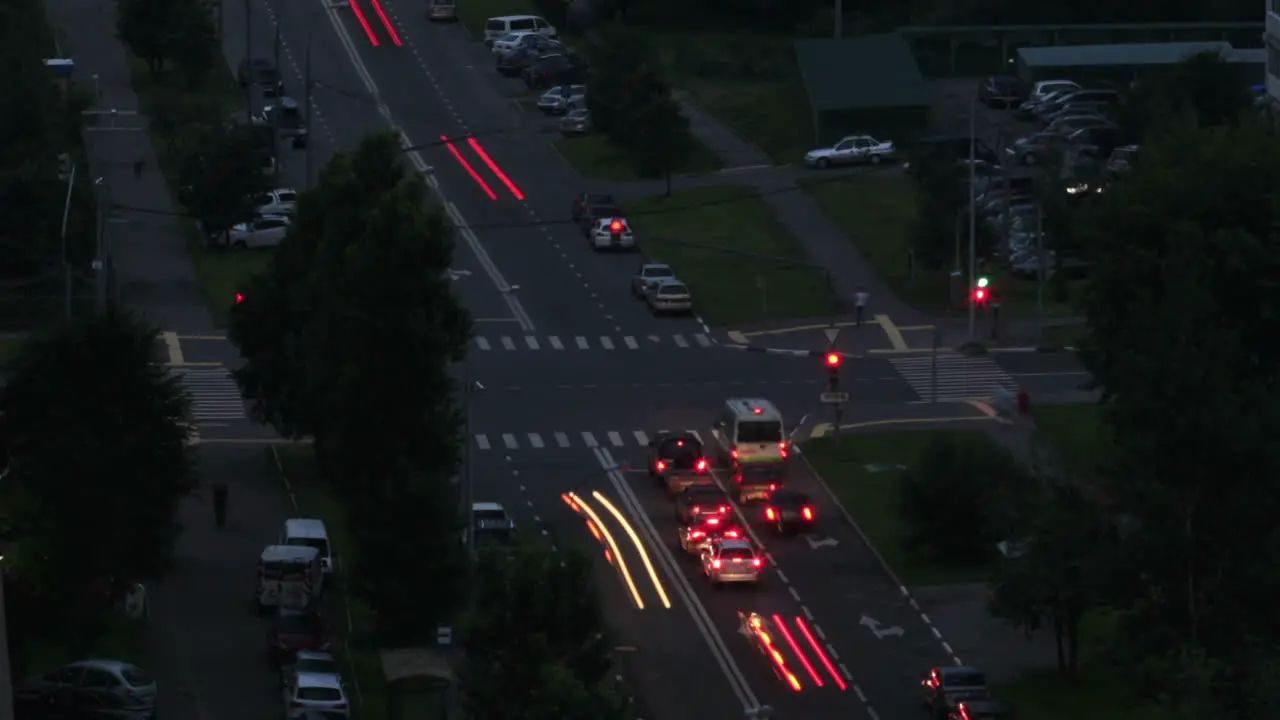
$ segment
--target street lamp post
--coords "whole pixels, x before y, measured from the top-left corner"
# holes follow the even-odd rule
[[[96,255],[92,265],[95,272],[96,299],[99,311],[105,313],[107,304],[107,256],[105,231],[106,217],[107,190],[104,177],[99,177],[94,180],[94,184],[97,191],[97,202]]]
[[[72,163],[67,182],[67,189],[65,198],[60,231],[61,245],[61,256],[64,274],[65,315],[70,320],[72,309],[72,279],[71,268],[68,260],[67,245],[67,230],[74,185],[77,173],[77,165]]]
[[[977,94],[973,93],[970,99],[969,124],[969,160],[968,164],[969,186],[969,270],[968,277],[971,288],[976,278],[976,132]],[[976,324],[976,304],[970,299],[968,310],[968,338],[971,343],[975,340]]]
[[[470,379],[470,370],[469,363],[463,363],[463,418],[464,446],[463,461],[464,465],[461,492],[462,513],[466,521],[466,547],[473,552],[475,548],[475,523],[472,511],[473,498],[473,475],[471,421],[472,397],[485,389],[483,385]]]

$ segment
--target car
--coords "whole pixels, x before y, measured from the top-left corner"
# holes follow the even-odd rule
[[[531,89],[549,88],[556,85],[585,83],[586,77],[586,68],[577,57],[567,53],[554,53],[541,56],[526,66],[522,72],[522,76],[527,86]]]
[[[257,86],[262,88],[264,97],[277,97],[283,94],[284,86],[279,70],[270,58],[250,57],[241,60],[237,70],[237,80],[242,89],[251,86]]]
[[[1131,168],[1139,153],[1140,149],[1140,145],[1125,145],[1114,149],[1111,153],[1106,162],[1105,168],[1108,173],[1113,176],[1117,176],[1126,172]]]
[[[1014,720],[1014,713],[1004,704],[995,700],[974,700],[960,703],[958,707],[948,715],[948,720]]]
[[[1006,210],[1002,210],[995,214],[983,219],[991,229],[1001,233],[1005,229],[1006,225],[1010,225],[1016,220],[1020,218],[1034,218],[1036,211],[1036,206],[1032,204],[1020,204],[1016,205],[1012,205]]]
[[[640,266],[636,273],[632,278],[631,285],[631,293],[633,297],[643,298],[648,288],[666,279],[674,279],[676,273],[669,265],[658,263],[647,263]]]
[[[993,195],[982,204],[978,206],[978,212],[980,216],[985,217],[996,215],[1000,213],[1007,207],[1032,203],[1034,199],[1030,194],[1015,191]]]
[[[1030,119],[1034,117],[1034,109],[1048,97],[1057,93],[1077,90],[1082,88],[1076,83],[1069,80],[1058,79],[1038,81],[1033,84],[1027,98],[1018,107],[1014,114],[1022,119]]]
[[[714,484],[689,486],[675,495],[674,510],[676,521],[685,526],[697,523],[700,518],[714,516],[728,520],[733,509],[727,495]]]
[[[804,159],[807,165],[818,168],[826,168],[842,165],[868,163],[874,165],[893,158],[897,152],[893,142],[878,140],[868,135],[854,135],[845,137],[829,148],[817,149],[807,152]]]
[[[903,165],[903,170],[911,174],[915,165],[923,160],[938,160],[955,163],[962,166],[967,166],[971,149],[979,167],[994,167],[999,165],[999,158],[982,139],[970,138],[967,134],[954,136],[936,136],[917,139],[907,149],[907,160]]]
[[[254,202],[257,211],[260,216],[274,215],[293,216],[295,212],[298,199],[298,191],[288,188],[275,188],[255,197]]]
[[[1017,107],[1025,98],[1020,81],[1016,77],[1002,76],[991,76],[981,81],[978,88],[978,101],[989,108],[998,109],[1005,109]]]
[[[705,456],[701,441],[695,434],[685,431],[660,433],[649,442],[649,455],[647,463],[650,478],[667,489],[670,494],[678,493],[690,486],[712,483],[708,461]]]
[[[1082,116],[1069,116],[1060,118],[1056,120],[1046,128],[1047,131],[1059,134],[1065,137],[1078,130],[1091,127],[1116,127],[1114,123],[1095,115],[1084,115]]]
[[[730,539],[741,539],[744,534],[741,528],[736,525],[728,515],[722,515],[702,514],[693,516],[692,521],[689,525],[681,525],[678,529],[679,545],[684,552],[693,555],[699,554],[710,546],[713,541],[723,538]]]
[[[763,569],[763,558],[757,554],[748,540],[737,538],[724,537],[712,541],[707,549],[701,553],[702,571],[715,588],[725,583],[758,583]]]
[[[427,17],[430,22],[457,22],[458,18],[457,13],[457,4],[456,0],[431,0],[427,13]]]
[[[560,132],[567,137],[570,136],[576,136],[589,134],[592,130],[591,118],[589,110],[585,108],[573,109],[565,116],[561,120],[559,126]]]
[[[1118,92],[1111,90],[1078,89],[1057,94],[1037,107],[1036,116],[1042,120],[1062,108],[1071,105],[1098,104],[1117,105],[1122,101]]]
[[[1004,148],[1008,160],[1024,165],[1035,165],[1049,158],[1063,146],[1063,137],[1055,133],[1047,132],[1041,132],[1019,138]]]
[[[1095,148],[1095,157],[1107,153],[1112,149],[1120,145],[1122,135],[1120,129],[1112,125],[1097,125],[1079,128],[1065,137],[1068,145],[1079,147],[1090,147]]]
[[[1070,87],[1058,90],[1049,94],[1034,102],[1025,117],[1029,120],[1033,120],[1039,118],[1041,113],[1050,108],[1054,107],[1061,101],[1079,89],[1078,87]]]
[[[550,115],[566,114],[569,110],[585,107],[587,85],[578,84],[576,85],[563,85],[553,88],[542,95],[537,102],[538,109],[544,113]]]
[[[534,34],[529,30],[524,32],[514,32],[506,35],[493,41],[491,48],[492,55],[498,56],[511,51],[520,46],[520,42],[523,37]]]
[[[330,642],[326,626],[321,616],[313,609],[298,609],[281,607],[275,617],[267,634],[267,647],[269,658],[279,666],[295,657],[298,651],[307,650],[327,652],[330,648]]]
[[[739,465],[733,474],[733,483],[731,492],[736,502],[741,505],[758,500],[766,500],[771,494],[783,487],[783,463],[750,463]]]
[[[232,248],[241,249],[278,247],[282,243],[286,236],[291,223],[289,217],[282,215],[262,215],[248,222],[237,224],[230,229],[227,242]]]
[[[963,702],[990,699],[985,674],[973,667],[961,666],[940,666],[931,669],[920,683],[921,703],[934,719],[943,720]]]
[[[477,502],[472,504],[472,517],[477,546],[486,545],[492,545],[505,546],[513,543],[517,532],[516,524],[501,504],[494,502]]]
[[[1040,120],[1047,125],[1060,118],[1074,116],[1096,116],[1105,120],[1110,112],[1110,106],[1098,103],[1069,103],[1058,108],[1052,112],[1045,114]]]
[[[273,127],[282,139],[289,140],[294,149],[301,149],[305,148],[309,138],[309,132],[305,115],[304,109],[298,101],[290,97],[282,97],[275,103],[264,106],[255,121]]]
[[[281,684],[285,687],[295,684],[297,675],[307,673],[332,675],[336,677],[341,677],[341,670],[338,661],[331,653],[305,650],[296,652],[292,659],[281,665]]]
[[[499,73],[509,77],[515,77],[520,76],[528,65],[539,58],[545,55],[569,52],[568,48],[558,40],[533,33],[523,35],[514,47],[498,55],[497,62],[497,69]]]
[[[291,719],[300,716],[304,711],[313,710],[349,716],[350,706],[340,677],[334,674],[301,672],[297,675],[293,684],[284,689],[285,717]]]
[[[491,46],[497,39],[513,33],[532,32],[552,38],[556,37],[557,29],[541,16],[527,15],[511,15],[487,18],[483,35],[486,46]]]
[[[598,251],[606,249],[635,249],[635,239],[633,231],[625,218],[617,217],[604,217],[594,221],[587,235],[593,248]]]
[[[624,216],[622,209],[613,195],[609,193],[583,192],[574,197],[571,208],[571,217],[585,233],[593,224],[596,219],[605,217]]]
[[[645,297],[652,315],[673,314],[687,315],[693,313],[694,303],[691,291],[686,284],[675,278],[665,280],[649,288]]]
[[[48,673],[28,678],[15,689],[14,704],[18,717],[51,718],[126,718],[142,720],[152,720],[156,717],[157,683],[147,672],[130,663],[109,659],[94,659],[70,663]]]
[[[763,522],[770,526],[780,534],[809,531],[817,518],[808,494],[785,488],[780,488],[769,493],[764,502],[761,515]]]

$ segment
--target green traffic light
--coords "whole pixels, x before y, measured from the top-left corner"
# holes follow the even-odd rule
[[[988,287],[989,283],[988,278],[984,277],[979,277],[976,284],[978,288],[984,288]]]

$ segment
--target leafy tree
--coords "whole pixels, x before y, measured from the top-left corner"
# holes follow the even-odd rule
[[[0,436],[8,450],[8,473],[3,491],[21,512],[10,518],[10,531],[18,544],[20,586],[47,609],[43,620],[91,634],[104,613],[103,599],[124,583],[162,575],[169,566],[176,534],[175,516],[180,499],[192,490],[195,480],[185,441],[186,394],[155,357],[157,333],[133,316],[113,311],[28,341],[7,368],[7,383],[0,395]]]
[[[267,189],[267,181],[259,171],[258,158],[254,145],[254,131],[250,126],[235,124],[216,126],[193,126],[183,140],[177,170],[181,199],[189,211],[201,224],[207,238],[220,238],[219,245],[229,242],[229,230],[237,224],[253,219],[255,211],[253,198]]]
[[[663,178],[666,182],[666,195],[671,196],[671,174],[686,162],[695,147],[689,128],[688,120],[683,116],[677,103],[669,97],[658,97],[637,109],[626,122],[631,128],[628,148],[631,164],[637,176],[645,178]]]
[[[469,657],[463,672],[470,714],[495,720],[524,718],[531,708],[551,710],[562,707],[567,698],[591,696],[607,677],[610,662],[598,597],[592,585],[590,560],[576,553],[557,553],[542,543],[530,540],[508,552],[496,551],[481,554],[477,568],[473,604],[462,632]],[[605,695],[584,704],[599,709],[596,703],[609,704]],[[563,667],[548,678],[548,668]],[[574,711],[572,717],[586,717]]]
[[[197,89],[214,68],[216,62],[222,62],[217,30],[214,26],[212,14],[205,0],[172,0],[163,25],[163,32],[161,40],[163,56],[173,60],[183,74],[189,87]]]
[[[636,107],[646,105],[653,97],[669,94],[668,87],[661,81],[658,54],[639,31],[614,23],[602,29],[591,47],[592,72],[588,78],[587,102],[593,125],[625,146],[628,114]]]
[[[908,526],[907,547],[921,551],[940,561],[955,563],[979,562],[991,556],[997,543],[1020,535],[1019,519],[1024,497],[1018,490],[1028,487],[1026,471],[1002,448],[983,438],[936,433],[929,437],[918,463],[904,472],[899,484],[899,502],[904,520]]]
[[[1200,127],[1235,124],[1246,117],[1255,116],[1246,64],[1232,62],[1215,52],[1205,52],[1193,56],[1178,64],[1151,72],[1132,88],[1122,108],[1121,122],[1128,133],[1135,138],[1141,137],[1173,118],[1190,115]]]
[[[961,257],[961,268],[967,266],[970,202],[968,184],[968,168],[946,155],[924,151],[914,154],[910,160],[920,205],[919,216],[913,232],[913,248],[916,260],[928,268],[942,268],[954,265],[958,240]],[[977,234],[975,252],[979,258],[986,257],[994,247],[995,239],[988,226],[979,219],[974,225]]]
[[[163,73],[168,54],[174,43],[170,41],[170,14],[174,3],[164,0],[120,0],[117,4],[117,34],[133,53],[146,62],[150,73],[154,77]]]

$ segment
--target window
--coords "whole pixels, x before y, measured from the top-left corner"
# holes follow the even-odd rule
[[[510,24],[510,29],[514,32],[528,32],[535,29],[535,23],[533,19],[527,19],[513,20]]]
[[[853,148],[854,142],[850,140],[846,140],[841,142],[835,146],[834,150],[840,151],[847,150]]]
[[[328,687],[300,687],[298,690],[298,699],[303,701],[322,702],[339,702],[343,700],[341,691],[336,688]]]
[[[282,192],[278,194],[278,198],[279,202],[284,203],[292,203],[296,202],[297,198],[297,194],[292,192]]]
[[[688,295],[688,290],[684,285],[671,283],[664,285],[660,288],[659,295],[669,297],[682,297]]]
[[[486,22],[486,30],[492,32],[500,32],[505,30],[505,24],[502,20],[496,19],[492,19]]]
[[[780,422],[776,421],[744,421],[739,423],[737,441],[745,443],[757,443],[780,442],[782,438],[782,430]]]
[[[981,672],[952,672],[943,674],[943,686],[948,688],[959,687],[986,687],[985,677]]]
[[[128,684],[133,687],[143,687],[153,684],[154,680],[146,673],[137,667],[127,666],[121,670],[121,675]]]
[[[111,674],[104,670],[97,668],[87,668],[84,676],[79,683],[80,687],[99,689],[104,689],[113,687],[118,684],[116,680]]]
[[[1267,69],[1270,76],[1280,79],[1280,48],[1278,48],[1270,42],[1268,42],[1267,51]],[[1272,0],[1273,3],[1280,3],[1280,0]]]

